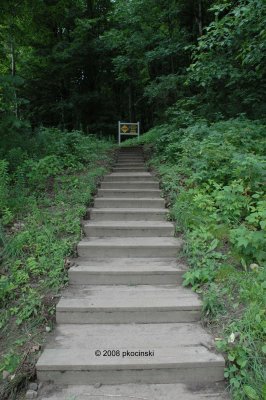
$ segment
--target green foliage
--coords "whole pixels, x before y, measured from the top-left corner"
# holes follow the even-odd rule
[[[9,187],[8,165],[8,163],[4,160],[0,160],[0,210],[3,210],[5,206],[6,207],[8,203]]]
[[[264,376],[262,361],[265,356],[262,344],[264,341],[266,332],[265,317],[265,310],[261,309],[258,304],[252,303],[244,313],[242,317],[231,321],[227,326],[225,332],[225,339],[218,341],[217,346],[218,349],[227,353],[228,361],[228,365],[224,372],[225,377],[229,379],[230,384],[236,393],[243,390],[241,399],[246,395],[248,399],[259,399],[263,398],[263,393],[265,393]]]
[[[203,88],[203,92],[213,107],[215,103],[216,111],[220,109],[225,115],[233,115],[239,112],[248,112],[252,115],[259,117],[265,113],[265,36],[266,7],[264,0],[242,0],[237,2],[215,2],[211,9],[215,16],[215,20],[206,27],[204,35],[199,40],[198,45],[194,47],[193,60],[189,68],[188,78],[191,84],[196,84]]]
[[[11,222],[13,218],[13,216],[12,212],[9,207],[10,189],[10,177],[8,173],[8,163],[4,160],[0,160],[0,221],[2,220],[4,224],[7,224]]]
[[[260,118],[265,112],[265,34],[266,9],[264,0],[225,1],[221,0],[190,1],[178,0],[161,1],[145,0],[118,1],[106,0],[87,1],[75,0],[42,1],[24,0],[11,6],[10,2],[3,0],[0,50],[0,112],[6,114],[2,121],[3,131],[12,132],[11,125],[15,129],[29,119],[33,125],[58,126],[69,129],[83,129],[90,132],[115,133],[115,121],[123,119],[141,120],[143,129],[151,128],[156,117],[162,122],[169,106],[182,102],[193,103],[198,114],[216,121],[218,115],[233,117],[243,113],[252,118]]]
[[[42,329],[44,324],[49,325],[54,312],[52,297],[67,281],[68,260],[74,253],[76,244],[82,233],[80,220],[85,214],[96,188],[99,178],[105,174],[110,158],[107,152],[112,146],[112,142],[105,141],[93,136],[86,136],[79,132],[61,132],[57,129],[41,129],[34,142],[35,158],[30,158],[31,149],[25,152],[17,148],[7,154],[10,160],[14,154],[19,154],[21,163],[13,161],[11,169],[5,159],[0,162],[1,209],[0,220],[0,254],[1,261],[0,292],[0,306],[1,310],[0,329],[4,337],[14,323],[23,338],[25,330]],[[0,359],[0,371],[7,371],[13,374],[22,362],[21,351],[14,342],[10,342]],[[26,342],[31,340],[31,335],[27,335]],[[46,140],[47,147],[43,147]]]
[[[223,121],[209,122],[184,109],[178,110],[174,106],[169,112],[169,123],[154,128],[140,138],[140,143],[144,144],[147,152],[152,155],[150,165],[157,170],[161,178],[161,185],[170,206],[170,218],[176,222],[176,231],[184,233],[186,243],[184,249],[190,268],[184,275],[183,286],[189,286],[203,296],[203,314],[210,322],[217,325],[222,339],[217,341],[218,348],[227,354],[227,363],[225,375],[229,382],[233,398],[238,400],[263,398],[264,389],[263,360],[264,355],[265,327],[266,238],[265,225],[266,196],[265,189],[265,136],[266,126],[258,121],[251,121],[242,117]],[[136,144],[136,140],[124,142],[124,146]]]

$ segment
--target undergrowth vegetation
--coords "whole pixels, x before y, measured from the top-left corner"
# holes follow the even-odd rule
[[[162,188],[169,202],[171,219],[176,221],[176,231],[185,233],[185,253],[190,267],[184,276],[184,286],[190,286],[203,296],[204,321],[209,324],[216,337],[217,349],[225,353],[227,361],[225,372],[234,399],[266,399],[265,373],[264,368],[266,349],[265,343],[266,333],[265,305],[266,277],[266,198],[265,194],[266,170],[266,125],[261,122],[240,118],[210,123],[202,118],[198,119],[190,113],[181,111],[168,123],[154,128],[140,138],[140,142],[152,156],[149,162],[151,167],[160,175]],[[130,145],[133,141],[128,141],[126,145]]]
[[[0,338],[1,342],[0,361],[0,398],[4,398],[18,387],[19,383],[30,377],[34,370],[34,363],[39,354],[45,331],[48,332],[52,329],[57,291],[67,282],[67,270],[71,263],[69,257],[74,254],[76,244],[81,235],[81,218],[86,214],[86,208],[91,201],[100,177],[104,175],[112,154],[110,141],[98,139],[94,136],[85,136],[80,131],[63,132],[55,128],[40,129],[37,135],[27,140],[25,147],[22,140],[17,147],[5,148],[5,142],[2,147],[4,151],[0,158],[6,156],[0,160],[0,255],[1,259],[0,294]]]

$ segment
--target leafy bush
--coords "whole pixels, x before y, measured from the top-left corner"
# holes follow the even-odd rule
[[[209,123],[182,109],[179,114],[173,106],[169,113],[171,118],[169,123],[154,128],[139,139],[153,155],[149,163],[161,176],[161,185],[170,206],[170,216],[176,223],[176,230],[184,232],[186,241],[184,249],[190,268],[185,274],[183,284],[192,288],[203,295],[203,312],[210,322],[215,323],[220,331],[219,336],[223,337],[218,343],[218,348],[227,353],[227,364],[224,377],[228,378],[234,399],[261,399],[266,392],[263,374],[263,359],[266,349],[262,346],[266,331],[265,322],[266,242],[266,200],[265,185],[266,177],[265,136],[266,126],[259,122],[241,118]],[[136,140],[124,143],[125,146],[135,144]]]

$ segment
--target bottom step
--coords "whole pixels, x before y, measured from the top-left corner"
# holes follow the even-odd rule
[[[94,384],[98,382],[105,384],[148,383],[198,383],[223,381],[224,360],[222,356],[216,354],[213,350],[213,343],[210,336],[197,324],[180,324],[146,324],[96,325],[92,326],[84,325],[62,325],[58,326],[53,343],[49,344],[37,363],[38,378],[42,381],[54,381],[58,384]]]
[[[217,383],[209,385],[205,385],[200,387],[192,385],[187,385],[178,383],[172,384],[136,384],[114,385],[106,385],[100,386],[101,382],[99,382],[96,388],[92,385],[78,385],[54,388],[52,385],[43,385],[41,390],[38,393],[38,400],[94,400],[145,400],[229,400],[229,396],[225,389],[225,385],[221,383]]]

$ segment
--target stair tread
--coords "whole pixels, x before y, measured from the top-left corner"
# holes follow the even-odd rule
[[[143,184],[147,185],[145,184],[149,183],[147,184],[154,183],[158,184],[158,181],[154,180],[154,182],[148,182],[144,180],[145,181],[137,180],[135,181],[133,180],[129,182],[122,181],[108,182],[109,183],[118,184],[122,184],[124,185],[126,183],[130,185],[133,184]]]
[[[196,323],[175,323],[171,324],[129,324],[111,325],[106,324],[100,325],[75,325],[69,324],[59,325],[56,330],[53,341],[47,347],[37,364],[37,370],[47,369],[56,370],[64,369],[71,370],[81,370],[86,369],[90,366],[95,369],[111,369],[119,367],[123,369],[176,368],[184,368],[188,367],[199,368],[208,365],[224,367],[224,360],[222,356],[213,352],[213,342],[210,336]],[[154,351],[154,356],[108,357],[98,357],[94,355],[97,349],[101,350],[108,349],[117,349],[121,351]]]
[[[125,198],[117,197],[95,197],[95,199],[103,201],[109,200],[116,201],[114,200],[121,201],[125,201],[123,200],[130,201],[137,201],[135,200],[144,201],[155,201],[153,200],[159,201],[165,200],[161,197],[123,197]]]
[[[166,221],[93,221],[89,221],[91,220],[84,222],[84,226],[102,227],[106,227],[108,228],[112,227],[116,228],[117,227],[126,229],[126,228],[130,229],[131,228],[158,228],[163,227],[161,228],[167,227],[171,228],[173,227],[173,223]]]
[[[162,267],[174,269],[182,269],[186,270],[187,266],[182,263],[177,261],[176,258],[123,258],[108,258],[108,260],[105,258],[88,258],[80,257],[74,259],[76,267],[82,266],[84,267],[88,266],[97,267],[104,267],[112,269],[115,268],[123,270],[128,268],[129,269],[133,269],[138,268],[160,270]]]
[[[114,290],[114,286],[100,285],[94,286],[88,285],[83,286],[70,286],[64,293],[64,297],[61,298],[57,306],[57,311],[62,311],[77,310],[86,312],[88,310],[104,309],[108,310],[112,309],[117,310],[145,310],[154,309],[167,310],[171,309],[182,310],[197,310],[201,309],[201,302],[198,296],[190,290],[179,286],[171,285],[160,285],[156,286],[148,285],[129,286],[125,285],[117,285]]]
[[[156,193],[160,194],[161,192],[161,190],[157,189],[126,189],[114,188],[109,189],[110,188],[106,189],[99,189],[100,192],[104,192],[103,191],[107,193],[112,192],[117,192],[128,193],[128,194],[137,192],[150,193]]]
[[[137,212],[144,213],[152,213],[157,212],[167,214],[168,212],[168,210],[167,209],[162,207],[160,208],[122,208],[124,207],[117,208],[113,208],[110,207],[106,208],[102,208],[98,209],[96,208],[92,208],[91,211],[98,213],[106,212],[119,213],[133,213]]]
[[[179,248],[183,241],[179,238],[167,237],[127,237],[123,238],[117,237],[107,237],[103,238],[91,237],[89,238],[84,238],[79,242],[79,246],[91,247],[92,246],[109,246],[118,247],[122,246],[137,247],[143,247],[147,246],[152,247],[162,247],[160,246],[169,247],[174,247]]]
[[[153,175],[151,173],[147,172],[114,172],[106,176],[124,177],[126,176],[127,177],[144,177],[148,176],[149,177],[153,177]]]
[[[158,266],[154,265],[136,265],[132,266],[118,265],[111,265],[107,264],[97,265],[91,265],[81,264],[70,268],[70,271],[75,272],[84,272],[102,274],[108,273],[109,274],[115,274],[119,273],[128,274],[133,274],[131,273],[142,275],[149,273],[154,273],[163,274],[171,272],[172,273],[179,271],[186,272],[185,268],[182,266],[178,266],[174,267],[170,265],[162,265]]]

